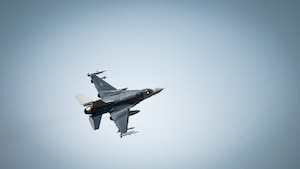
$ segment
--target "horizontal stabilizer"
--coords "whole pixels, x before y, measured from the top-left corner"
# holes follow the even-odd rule
[[[100,129],[99,128],[102,116],[102,114],[94,116],[92,116],[94,115],[90,116],[89,120],[91,125],[94,130]]]
[[[80,93],[74,96],[76,97],[76,98],[81,105],[86,106],[92,103],[92,99],[89,98]]]

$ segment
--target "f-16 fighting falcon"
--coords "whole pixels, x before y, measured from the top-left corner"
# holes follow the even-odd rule
[[[147,89],[139,90],[127,90],[127,88],[117,89],[109,84],[103,80],[107,77],[98,77],[97,75],[102,73],[107,70],[103,70],[103,71],[87,74],[91,79],[91,83],[93,83],[98,92],[98,99],[94,100],[88,98],[80,93],[75,96],[79,103],[85,107],[84,112],[89,116],[89,120],[91,124],[93,129],[95,130],[99,129],[100,124],[101,120],[102,114],[106,113],[110,113],[110,120],[113,120],[118,128],[118,132],[120,132],[120,137],[136,133],[137,131],[131,130],[135,127],[128,128],[128,117],[138,113],[140,110],[129,110],[133,107],[140,102],[162,91],[162,88]]]

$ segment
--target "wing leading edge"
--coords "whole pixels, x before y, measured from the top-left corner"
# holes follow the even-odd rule
[[[91,80],[91,82],[94,83],[95,87],[97,90],[100,97],[103,97],[103,92],[113,90],[117,90],[116,88],[112,86],[108,83],[106,82],[101,78],[100,78],[94,74],[92,74],[91,76],[90,74]]]
[[[121,133],[121,135],[127,132],[128,128],[128,121],[130,109],[133,105],[124,105],[117,107],[114,111],[110,113],[111,115],[112,120],[113,120],[118,128],[120,133]]]

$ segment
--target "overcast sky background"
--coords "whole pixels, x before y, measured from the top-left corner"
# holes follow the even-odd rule
[[[0,145],[0,168],[21,168],[25,169],[40,168],[50,169],[57,168],[66,169],[93,168],[160,169],[164,168],[215,169],[265,169],[300,168],[300,43],[300,4],[296,1],[254,1],[148,1],[84,1],[80,2],[64,1],[0,1],[0,64],[1,84]],[[120,139],[115,125],[106,114],[102,119],[100,130],[93,131],[83,110],[74,97],[79,92],[96,99],[97,93],[86,73],[108,68],[105,74],[109,83],[116,87],[127,87],[131,89],[162,87],[166,89],[157,95],[137,105],[134,109],[141,110],[140,114],[130,117],[129,126],[135,126],[141,132]]]

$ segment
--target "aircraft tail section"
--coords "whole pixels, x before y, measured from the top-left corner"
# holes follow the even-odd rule
[[[91,115],[89,119],[91,125],[94,130],[100,129],[99,128],[102,116],[102,114],[98,115],[100,114],[96,115]]]
[[[81,105],[86,106],[92,103],[92,99],[89,98],[80,93],[74,96],[76,97],[76,98]]]

